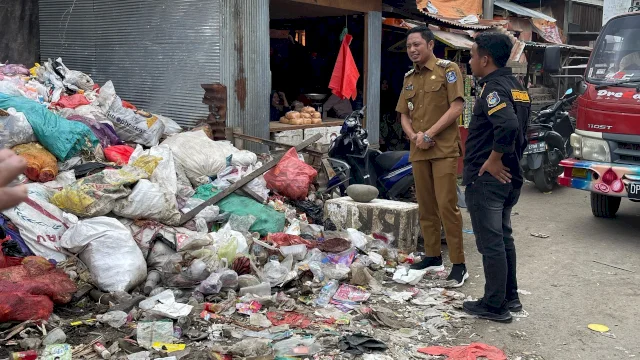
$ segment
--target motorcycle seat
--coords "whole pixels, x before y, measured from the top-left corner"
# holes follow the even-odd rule
[[[409,151],[391,151],[382,153],[376,157],[376,162],[382,169],[386,170],[390,170],[394,168],[400,161],[404,156],[408,156]]]

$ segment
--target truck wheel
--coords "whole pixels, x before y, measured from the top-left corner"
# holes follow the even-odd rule
[[[614,197],[595,193],[591,193],[591,204],[592,212],[595,217],[606,218],[614,218],[616,214],[619,209],[621,201],[621,197]]]
[[[539,167],[541,168],[536,169],[534,175],[534,184],[538,190],[545,193],[553,190],[554,182],[552,175],[548,172],[545,172],[544,167]]]

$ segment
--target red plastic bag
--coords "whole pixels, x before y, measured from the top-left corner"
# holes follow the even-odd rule
[[[69,96],[62,96],[59,101],[54,105],[62,108],[70,108],[74,109],[80,106],[85,105],[89,105],[90,103],[88,99],[82,94],[77,94]]]
[[[124,165],[128,164],[131,155],[135,149],[129,146],[125,145],[114,145],[116,146],[111,146],[104,149],[104,154],[107,161],[116,163],[119,165]]]
[[[433,346],[416,349],[421,353],[438,356],[445,355],[448,360],[463,360],[474,359],[481,357],[491,360],[507,360],[507,358],[503,351],[495,347],[481,343],[473,343],[469,345],[457,346],[449,348],[440,346]]]
[[[287,324],[291,327],[306,328],[312,323],[311,319],[300,313],[294,312],[267,312],[267,317],[275,327],[276,326]]]
[[[268,188],[282,195],[294,200],[304,200],[308,194],[309,185],[315,180],[317,173],[315,169],[299,159],[295,149],[291,148],[282,158],[276,166],[264,175]]]
[[[123,107],[136,111],[137,109],[137,107],[129,102],[125,100],[122,100],[122,103]]]
[[[43,320],[48,320],[53,311],[53,302],[47,296],[37,295],[32,295],[21,292],[13,293],[0,293],[0,323],[12,321]]]
[[[303,244],[309,249],[315,248],[316,244],[308,240],[304,239],[299,236],[282,233],[273,233],[268,235],[266,241],[274,244],[278,246],[278,247],[296,245]]]
[[[68,303],[77,289],[76,284],[61,269],[56,269],[54,265],[42,257],[32,256],[26,258],[22,261],[22,265],[0,269],[0,293],[21,293],[33,295],[43,295],[48,297],[54,302],[60,304]]]

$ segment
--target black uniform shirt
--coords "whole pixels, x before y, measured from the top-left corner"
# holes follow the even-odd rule
[[[501,68],[488,75],[479,82],[483,87],[474,107],[472,119],[469,126],[465,150],[463,183],[467,185],[477,180],[479,171],[493,150],[503,153],[502,162],[509,170],[512,176],[512,183],[515,188],[520,188],[524,182],[519,163],[526,145],[525,135],[530,113],[530,100],[527,92],[517,79],[513,76],[510,68]],[[491,176],[488,172],[485,176]]]

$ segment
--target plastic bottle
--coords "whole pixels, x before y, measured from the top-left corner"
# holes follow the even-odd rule
[[[262,282],[260,285],[247,287],[243,288],[240,289],[239,294],[240,296],[244,296],[246,294],[252,294],[260,296],[270,296],[271,294],[271,287],[270,283],[266,282]]]
[[[316,304],[319,306],[324,306],[328,305],[331,299],[337,291],[339,287],[339,282],[336,280],[330,280],[321,290],[317,299],[316,300]]]
[[[100,355],[102,359],[109,359],[111,358],[111,354],[100,342],[96,342],[93,346],[94,351],[95,351]]]
[[[314,276],[314,280],[316,280],[320,282],[324,281],[324,277],[325,277],[324,273],[322,269],[321,263],[317,261],[310,261],[308,265],[310,270]]]
[[[160,282],[161,281],[161,277],[160,273],[156,270],[151,270],[148,274],[144,287],[144,291],[145,295],[149,296],[149,295],[156,287]]]

